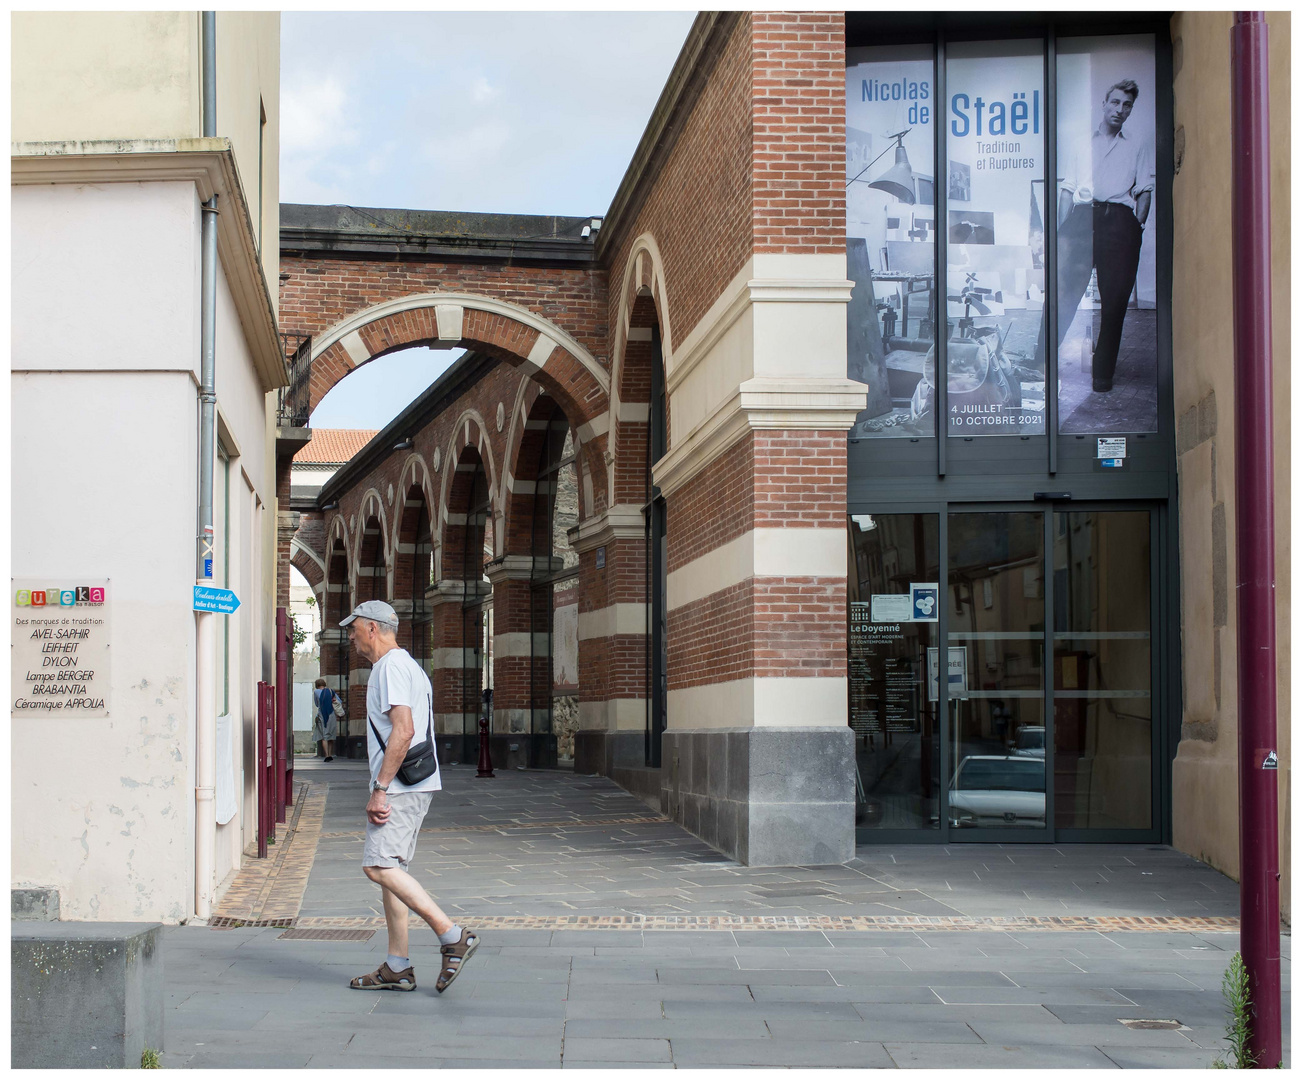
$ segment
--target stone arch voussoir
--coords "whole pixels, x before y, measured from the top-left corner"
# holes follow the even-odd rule
[[[489,500],[489,513],[493,521],[495,548],[499,541],[502,520],[500,476],[497,453],[494,448],[488,426],[477,409],[467,408],[459,416],[453,431],[441,454],[442,461],[441,478],[437,501],[430,506],[437,506],[437,516],[431,523],[434,575],[436,581],[444,578],[443,563],[444,542],[458,465],[462,463],[464,451],[468,448],[474,449],[483,463],[488,480]]]
[[[356,367],[383,353],[416,345],[479,348],[505,355],[504,360],[541,372],[540,382],[553,382],[557,391],[573,399],[580,423],[604,410],[611,378],[599,361],[567,331],[521,305],[476,294],[453,292],[435,292],[407,296],[367,307],[344,318],[313,340],[313,366],[310,396],[313,408],[331,387]]]
[[[611,401],[607,485],[614,503],[643,498],[642,493],[630,494],[630,484],[645,473],[645,464],[649,391],[645,370],[652,328],[660,328],[661,362],[667,367],[674,348],[664,265],[655,237],[646,232],[635,239],[626,258],[620,286],[612,362]]]

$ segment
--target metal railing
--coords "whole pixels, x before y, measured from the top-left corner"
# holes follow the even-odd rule
[[[280,335],[290,380],[289,386],[278,390],[278,426],[304,427],[308,425],[311,410],[310,393],[311,358],[311,335],[289,332]]]

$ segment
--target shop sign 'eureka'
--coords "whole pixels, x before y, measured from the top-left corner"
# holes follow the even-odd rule
[[[12,711],[14,715],[55,714],[101,717],[109,716],[109,581],[11,579],[12,616],[11,637],[11,679]]]

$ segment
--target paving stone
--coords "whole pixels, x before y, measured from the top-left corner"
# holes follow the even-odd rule
[[[993,1069],[1116,1068],[1116,1063],[1096,1048],[1087,1046],[1006,1046],[943,1044],[903,1044],[891,1042],[884,1046],[893,1064],[901,1068],[955,1069]]]
[[[1216,1052],[1192,1045],[1181,1047],[1175,1046],[1153,1047],[1101,1045],[1097,1049],[1106,1056],[1120,1068],[1139,1068],[1143,1069],[1166,1068],[1209,1069],[1217,1056]]]
[[[591,1038],[571,1037],[567,1035],[564,1042],[564,1061],[591,1061],[613,1066],[624,1062],[655,1061],[672,1061],[669,1040],[650,1038]]]
[[[856,1023],[863,1018],[852,1002],[828,1002],[806,1001],[766,1002],[762,1001],[690,1002],[667,999],[662,1002],[663,1014],[668,1019],[709,1018],[727,1026],[737,1019],[754,1019],[767,1020],[772,1017],[782,1017],[796,1019],[833,1020]],[[916,1011],[916,1006],[903,1006]]]
[[[658,998],[632,1002],[626,999],[610,1000],[603,998],[596,1000],[571,1000],[566,1003],[564,1013],[566,1020],[577,1019],[657,1019],[665,1015],[665,1009]],[[675,1002],[675,1008],[682,1008],[689,1015],[700,1008],[719,1003],[693,1002],[679,1004]],[[736,1007],[744,1007],[739,1001]]]
[[[1187,1046],[1189,1042],[1180,1032],[1172,1030],[1133,1030],[1115,1021],[1110,1024],[1030,1025],[1023,1027],[1007,1022],[975,1021],[970,1026],[986,1043],[1002,1045],[1023,1045],[1038,1044],[1059,1046],[1074,1045],[1100,1045],[1106,1043],[1118,1045]]]
[[[718,984],[809,986],[827,986],[834,985],[832,976],[827,971],[781,970],[722,970],[715,968],[690,968],[665,966],[659,969],[659,983],[664,984],[691,983],[701,985]]]
[[[712,1038],[719,1037],[767,1039],[770,1033],[763,1019],[756,1017],[745,1019],[733,1017],[725,1024],[719,1023],[716,1017],[697,1017],[672,1019],[587,1019],[567,1020],[565,1027],[565,1038],[602,1039],[633,1039]]]
[[[678,1068],[698,1066],[711,1067],[735,1066],[888,1068],[893,1065],[881,1043],[859,1043],[848,1041],[822,1042],[784,1039],[754,1040],[705,1039],[676,1039],[672,1041],[673,1061]]]
[[[801,1001],[824,1003],[829,1002],[872,1002],[885,1001],[905,1003],[931,1004],[940,1000],[929,987],[886,985],[843,986],[806,986],[802,987],[754,985],[750,987],[748,997],[757,1002],[778,1002]],[[973,993],[981,992],[974,988]]]
[[[871,1042],[892,1039],[933,1043],[976,1043],[982,1041],[965,1022],[939,1016],[934,1019],[890,1020],[863,1019],[857,1022],[792,1019],[779,1016],[766,1021],[773,1038],[808,1039]],[[928,1017],[931,1010],[920,1010],[920,1017]]]
[[[1082,988],[1110,988],[1119,990],[1140,989],[1198,990],[1194,982],[1172,971],[1126,971],[1089,973],[1085,972],[1041,971],[1027,971],[1009,972],[1007,977],[1020,986],[1031,988],[1046,988],[1056,986],[1072,986]]]
[[[675,1069],[674,1063],[668,1061],[646,1062],[635,1062],[621,1061],[619,1065],[620,1070],[637,1069]],[[594,1069],[599,1068],[604,1069],[609,1067],[607,1063],[599,1061],[567,1061],[562,1065],[562,1069]]]
[[[1132,1004],[1131,999],[1118,991],[1107,988],[1050,986],[1033,988],[1008,986],[996,987],[945,986],[938,985],[930,987],[945,1004],[1040,1004],[1051,1005],[1055,1003],[1082,1004]]]

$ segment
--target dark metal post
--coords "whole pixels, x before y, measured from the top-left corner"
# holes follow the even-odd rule
[[[1237,12],[1231,34],[1231,74],[1235,385],[1235,444],[1241,925],[1240,940],[1254,1006],[1250,1048],[1260,1067],[1273,1068],[1281,1061],[1281,997],[1278,849],[1273,435],[1272,390],[1269,89],[1268,78],[1268,30],[1262,12]]]
[[[286,822],[286,806],[289,801],[289,772],[291,757],[287,762],[287,743],[291,737],[292,721],[290,714],[289,659],[291,637],[287,609],[278,606],[275,617],[276,657],[275,759],[275,797],[276,821],[282,823]]]
[[[483,710],[478,721],[479,741],[479,752],[478,767],[476,778],[495,778],[490,749],[489,721],[492,715],[492,707],[493,693],[492,689],[485,689],[483,693]]]

